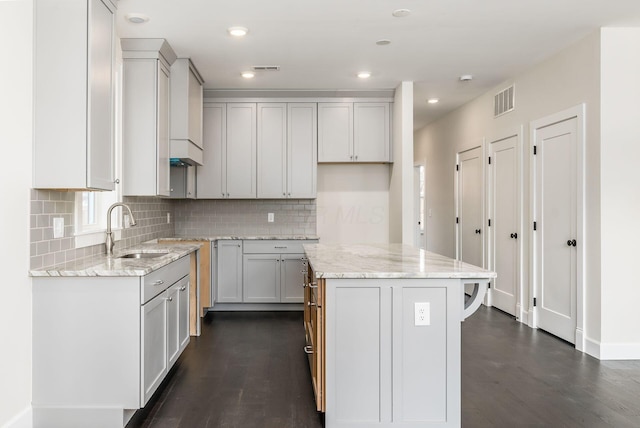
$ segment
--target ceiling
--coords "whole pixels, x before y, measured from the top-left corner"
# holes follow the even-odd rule
[[[601,26],[640,26],[640,0],[259,0],[119,0],[117,15],[117,28],[119,37],[166,38],[179,57],[190,57],[205,80],[205,89],[336,90],[365,91],[396,88],[401,81],[414,81],[414,128],[418,129],[582,38]],[[261,71],[250,81],[239,74],[255,65],[279,65],[281,71]],[[124,17],[129,13],[142,13],[150,16],[150,21],[140,24],[129,23]],[[231,25],[249,28],[248,36],[235,39],[226,32]],[[409,16],[397,18],[391,14],[395,9],[410,9]],[[372,73],[369,79],[358,79],[356,73],[366,70]],[[459,75],[472,74],[473,80],[460,83]],[[439,98],[439,103],[428,106],[425,100],[432,97]],[[375,44],[381,38],[392,42],[384,47]]]

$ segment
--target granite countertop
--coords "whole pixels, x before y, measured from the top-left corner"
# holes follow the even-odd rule
[[[36,269],[29,272],[31,277],[86,277],[107,276],[111,277],[118,276],[143,276],[199,249],[199,245],[191,244],[162,244],[148,243],[130,247],[117,252],[112,257],[108,257],[104,254],[76,260],[44,269]],[[117,258],[119,256],[138,252],[151,253],[164,253],[160,257],[135,259],[127,258]]]
[[[197,237],[181,237],[159,238],[159,240],[168,241],[205,241],[228,240],[317,240],[320,238],[315,235],[296,235],[274,236],[241,235],[218,235],[220,236]]]
[[[490,279],[496,277],[496,273],[441,255],[402,244],[341,245],[337,244],[305,244],[304,249],[317,278],[347,278],[351,279],[366,278],[431,278]]]

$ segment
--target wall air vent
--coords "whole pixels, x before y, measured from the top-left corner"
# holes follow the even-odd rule
[[[513,110],[515,103],[514,84],[495,95],[494,100],[494,118],[502,115]]]
[[[251,68],[255,71],[279,71],[280,67],[281,66],[254,66]]]

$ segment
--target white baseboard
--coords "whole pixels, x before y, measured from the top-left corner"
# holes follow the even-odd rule
[[[590,355],[600,360],[640,360],[640,343],[602,343],[589,338],[585,338],[585,352]]]
[[[22,411],[13,418],[3,425],[2,428],[33,428],[33,415],[31,405]]]

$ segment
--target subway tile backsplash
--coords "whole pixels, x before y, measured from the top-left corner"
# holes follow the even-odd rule
[[[299,235],[316,235],[316,199],[294,199],[266,200],[253,199],[249,200],[188,200],[176,202],[174,209],[176,219],[175,232],[178,237],[203,237],[225,235],[259,235],[276,236]],[[274,223],[267,222],[267,213],[274,213]]]
[[[184,237],[204,237],[224,235],[260,235],[277,236],[300,235],[316,235],[316,199],[250,200],[173,200],[151,197],[125,197],[124,202],[129,205],[137,222],[137,226],[125,229],[120,240],[116,241],[115,251],[158,238],[175,236]],[[74,208],[76,192],[31,189],[30,239],[30,269],[40,269],[82,258],[103,254],[105,250],[104,243],[76,249],[74,234]],[[53,221],[54,217],[63,217],[65,226],[63,238],[53,238]],[[274,223],[267,223],[267,213],[274,213]],[[171,217],[171,223],[167,223],[167,212]]]
[[[37,269],[45,268],[73,260],[105,253],[104,243],[81,248],[75,248],[74,208],[76,192],[69,191],[43,190],[31,189],[30,242],[30,269]],[[116,241],[115,250],[135,245],[150,240],[174,235],[174,222],[167,224],[167,212],[173,217],[173,204],[171,200],[149,197],[125,197],[124,202],[129,205],[137,222],[137,226],[123,230],[122,239]],[[60,238],[53,238],[53,221],[54,217],[62,217],[64,221],[64,236]]]

